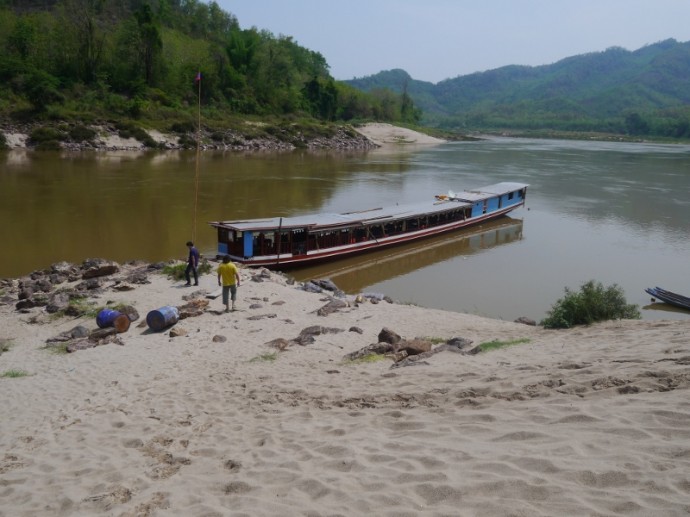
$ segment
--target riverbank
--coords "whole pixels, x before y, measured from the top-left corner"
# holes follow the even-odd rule
[[[225,313],[220,299],[206,297],[217,289],[215,275],[202,275],[199,287],[185,287],[144,263],[62,265],[34,278],[54,283],[52,292],[79,288],[96,307],[126,305],[140,314],[127,330],[92,348],[59,354],[69,345],[55,338],[81,326],[88,335],[97,330],[94,316],[51,316],[43,305],[16,309],[21,293],[18,279],[3,283],[0,310],[0,411],[0,515],[227,515],[287,515],[296,513],[358,515],[432,515],[460,513],[490,515],[686,515],[690,501],[690,402],[690,321],[617,321],[563,331],[395,303],[376,296],[339,297],[327,289],[308,291],[279,274],[242,268],[237,312]],[[404,339],[442,351],[400,364],[402,344],[396,353],[353,362],[345,357],[386,338],[384,327]],[[166,306],[188,306],[186,319],[155,333],[145,323],[147,312]],[[477,351],[476,346],[488,342],[514,343],[491,351]]]
[[[343,125],[307,131],[296,126],[288,129],[279,127],[275,128],[267,124],[247,123],[246,129],[204,130],[201,134],[202,148],[212,150],[251,151],[286,151],[302,148],[314,150],[326,149],[337,150],[365,150],[388,145],[423,145],[440,143],[444,140],[408,129],[381,123],[372,123],[355,126]],[[47,126],[35,124],[19,126],[6,125],[0,126],[0,132],[8,149],[46,148],[79,151],[93,150],[102,151],[139,151],[152,148],[171,150],[195,147],[197,134],[173,134],[150,129],[135,131],[131,129],[124,130],[113,125],[96,125],[78,128],[72,125],[60,124]]]

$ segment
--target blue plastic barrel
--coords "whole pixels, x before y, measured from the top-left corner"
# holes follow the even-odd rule
[[[100,311],[97,315],[96,321],[99,328],[105,328],[113,326],[113,323],[116,318],[122,315],[121,313],[115,310],[105,308]]]
[[[172,306],[165,306],[155,310],[153,310],[148,313],[146,319],[147,324],[153,331],[159,331],[176,323],[179,319],[179,313],[177,308]]]

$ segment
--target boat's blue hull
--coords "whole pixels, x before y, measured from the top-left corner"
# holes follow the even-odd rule
[[[690,310],[690,298],[657,287],[652,288],[646,288],[645,292],[658,299],[673,306],[688,310]]]

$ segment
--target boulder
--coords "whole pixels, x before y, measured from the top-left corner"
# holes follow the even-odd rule
[[[336,312],[340,309],[347,308],[348,306],[347,302],[341,299],[331,299],[327,304],[320,308],[316,311],[317,315],[322,316],[326,316],[329,314]]]
[[[189,333],[183,328],[179,327],[175,327],[170,330],[169,335],[171,338],[176,337],[180,337],[185,336]]]
[[[108,261],[104,259],[86,259],[82,265],[82,279],[88,279],[116,274],[119,270],[119,266],[116,262]]]
[[[384,327],[380,332],[378,336],[378,342],[385,342],[394,345],[401,341],[403,339],[398,334],[386,327]]]
[[[412,340],[402,340],[394,344],[394,348],[396,352],[406,352],[407,356],[418,355],[425,352],[429,352],[432,348],[432,344],[430,341],[421,339],[420,338],[416,338]]]
[[[63,291],[54,293],[50,297],[48,303],[46,307],[46,311],[51,314],[63,311],[69,306],[70,298],[69,293]]]

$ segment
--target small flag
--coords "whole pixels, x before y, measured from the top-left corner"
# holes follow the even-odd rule
[[[195,79],[195,84],[201,81],[201,72],[199,71],[196,76]]]

